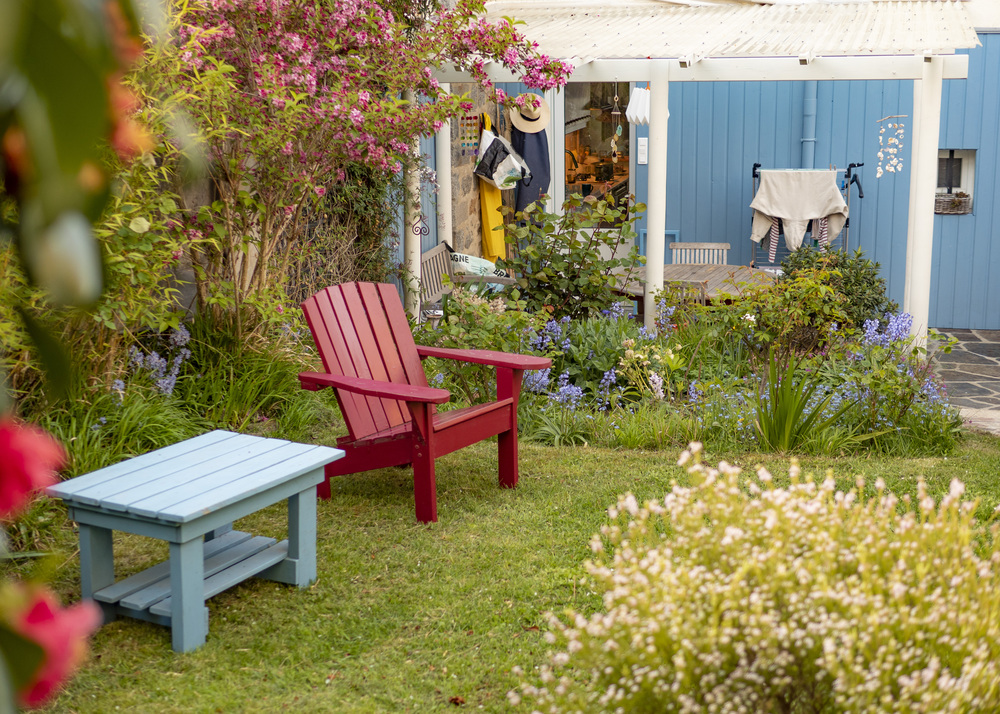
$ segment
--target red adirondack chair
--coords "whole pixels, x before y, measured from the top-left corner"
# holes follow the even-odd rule
[[[312,390],[333,387],[350,434],[337,440],[346,456],[326,466],[326,481],[319,486],[319,497],[330,498],[330,477],[392,466],[413,464],[416,517],[420,522],[436,522],[435,458],[498,434],[499,480],[501,487],[514,487],[518,480],[517,407],[523,371],[548,368],[552,361],[546,358],[485,350],[462,350],[416,346],[395,286],[385,284],[351,283],[325,288],[301,304],[327,372],[305,372],[298,375],[303,388]],[[450,392],[428,386],[420,360],[429,356],[496,366],[497,400],[437,414],[435,405],[450,401]]]

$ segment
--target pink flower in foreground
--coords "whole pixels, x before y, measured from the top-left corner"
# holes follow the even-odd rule
[[[60,443],[40,428],[25,424],[19,424],[9,417],[2,417],[0,421],[0,517],[13,515],[25,505],[32,493],[56,482],[55,472],[66,462],[66,454]]]
[[[72,673],[86,655],[87,647],[86,639],[102,624],[101,608],[91,601],[84,601],[62,609],[54,594],[42,587],[29,592],[30,601],[25,611],[15,617],[11,625],[19,634],[37,643],[44,650],[44,660],[28,685],[19,694],[21,702],[27,706],[37,706],[45,702]]]

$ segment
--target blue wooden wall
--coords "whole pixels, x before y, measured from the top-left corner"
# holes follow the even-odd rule
[[[1000,201],[1000,174],[997,169],[1000,155],[1000,34],[981,34],[980,39],[984,46],[970,51],[969,79],[945,81],[942,105],[948,108],[942,119],[940,148],[976,150],[976,168],[973,197],[973,213],[965,215],[937,215],[935,221],[934,271],[932,277],[931,325],[1000,330],[1000,230],[995,226],[1000,217],[996,204]]]
[[[875,180],[878,145],[878,120],[888,114],[912,114],[912,82],[817,82],[817,109],[815,154],[812,167],[802,164],[804,82],[682,83],[671,84],[668,147],[667,212],[666,229],[679,231],[682,241],[731,242],[730,262],[747,265],[754,254],[749,236],[752,212],[749,206],[754,194],[752,166],[759,162],[763,169],[847,167],[849,163],[865,163],[859,171],[865,198],[860,200],[856,186],[850,196],[851,222],[847,236],[849,249],[862,248],[869,257],[880,262],[894,298],[902,299],[909,174],[887,174]],[[646,196],[647,174],[645,165],[637,170],[637,196]],[[904,144],[904,161],[908,162],[909,146]]]
[[[745,264],[751,260],[749,204],[753,196],[752,165],[760,162],[763,168],[802,168],[802,119],[805,82],[749,82],[745,83],[674,83],[670,86],[666,230],[678,231],[682,241],[731,242],[730,262]],[[929,322],[932,327],[1000,329],[1000,247],[994,207],[1000,197],[998,166],[1000,158],[1000,34],[980,34],[983,46],[970,51],[969,79],[945,81],[940,148],[977,150],[973,214],[936,216],[930,312]],[[904,172],[876,177],[879,119],[889,115],[909,115],[900,121],[912,129],[913,89],[912,81],[818,82],[814,168],[845,168],[849,163],[864,162],[859,172],[865,199],[852,189],[849,249],[862,248],[868,257],[880,263],[891,297],[901,303],[904,289],[910,172],[909,167],[911,131],[905,133],[903,152]],[[644,200],[648,184],[646,166],[638,166],[635,193]],[[639,136],[648,135],[647,127],[638,127]]]

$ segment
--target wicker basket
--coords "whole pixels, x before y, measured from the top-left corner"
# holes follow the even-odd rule
[[[940,214],[967,214],[971,212],[971,196],[960,197],[949,194],[937,194],[935,202],[935,213]]]

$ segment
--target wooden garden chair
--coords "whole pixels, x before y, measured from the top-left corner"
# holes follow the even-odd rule
[[[347,283],[322,290],[301,304],[326,371],[300,373],[299,380],[305,390],[333,387],[350,434],[337,440],[346,455],[325,468],[326,479],[318,488],[319,497],[330,498],[330,477],[393,466],[413,464],[416,517],[421,522],[436,522],[435,458],[498,434],[499,480],[501,487],[514,487],[518,480],[517,409],[523,371],[548,368],[552,363],[548,358],[483,350],[416,346],[396,287],[387,284]],[[497,398],[492,401],[437,414],[435,405],[450,401],[448,390],[428,387],[421,361],[428,356],[496,366]]]

